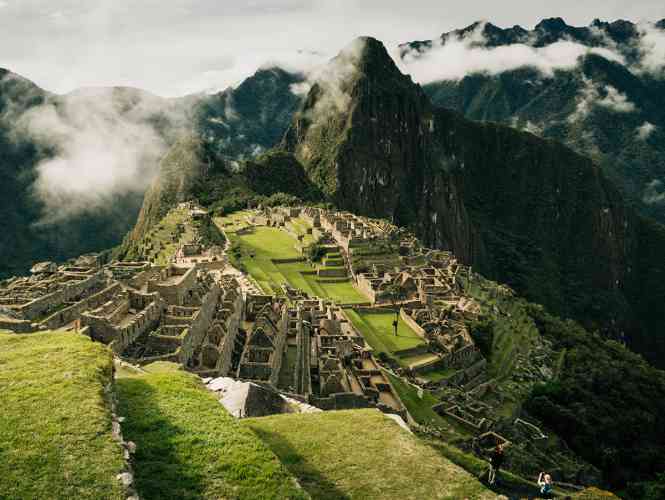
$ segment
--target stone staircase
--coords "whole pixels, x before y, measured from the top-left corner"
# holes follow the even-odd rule
[[[322,259],[321,264],[317,266],[317,274],[319,278],[348,278],[348,272],[343,258],[339,250],[339,247],[333,245],[329,245],[324,248],[326,248],[326,252]]]

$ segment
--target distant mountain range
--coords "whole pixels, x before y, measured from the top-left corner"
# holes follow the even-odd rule
[[[528,131],[542,137],[561,141],[576,151],[595,160],[640,212],[665,223],[665,20],[649,25],[638,25],[627,21],[603,22],[597,20],[587,27],[570,27],[560,18],[543,20],[530,32],[518,26],[502,29],[488,23],[475,23],[463,29],[442,34],[439,39],[406,43],[400,46],[399,54],[408,69],[414,64],[428,64],[428,81],[423,88],[434,104],[461,112],[469,119],[495,121]],[[461,47],[472,57],[482,54],[500,59],[508,69],[499,72],[500,63],[487,72],[479,70],[457,78],[446,78],[445,64],[447,51],[453,45]],[[570,67],[559,60],[575,46],[589,47]],[[517,63],[525,56],[528,63],[541,58],[554,69],[550,72]],[[525,52],[525,47],[540,53]]]

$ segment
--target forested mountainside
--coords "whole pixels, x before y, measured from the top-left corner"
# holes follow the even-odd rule
[[[636,24],[626,21],[604,22],[596,21],[587,27],[571,27],[560,19],[547,19],[530,31],[517,26],[503,30],[489,23],[475,23],[463,29],[442,34],[440,39],[407,43],[400,46],[400,54],[403,60],[424,60],[438,53],[444,58],[446,48],[454,44],[476,54],[502,50],[503,58],[509,60],[511,51],[561,49],[566,44],[590,48],[574,65],[547,71],[529,66],[507,65],[506,69],[478,70],[453,78],[446,76],[444,59],[439,70],[434,66],[424,90],[435,105],[457,110],[470,119],[501,122],[564,143],[579,153],[594,159],[641,213],[665,222],[665,77],[662,58],[657,54],[656,43],[661,38],[665,39],[665,20],[651,25]]]
[[[5,233],[0,244],[0,276],[25,273],[33,261],[47,259],[60,260],[91,251],[98,251],[114,246],[134,222],[142,201],[142,189],[128,188],[126,184],[118,185],[108,175],[110,169],[121,166],[120,183],[134,183],[135,176],[150,173],[149,162],[155,162],[161,152],[160,143],[171,141],[176,125],[171,104],[162,99],[137,89],[125,88],[84,89],[61,96],[48,93],[26,79],[3,69],[0,73],[0,173],[3,179],[0,212],[5,223]],[[111,136],[121,128],[123,133]]]
[[[164,99],[136,89],[122,88],[83,89],[61,96],[48,93],[28,80],[6,70],[0,71],[0,173],[3,178],[0,214],[6,223],[7,234],[0,244],[0,276],[25,273],[33,261],[49,259],[61,260],[86,252],[103,250],[117,245],[136,222],[145,190],[158,170],[158,163],[171,145],[194,134],[204,140],[208,149],[232,164],[238,159],[250,158],[279,142],[299,102],[298,98],[289,87],[303,78],[276,68],[260,69],[240,85],[212,95],[194,95],[176,99]],[[73,191],[65,184],[60,191],[43,193],[41,177],[51,182],[49,175],[65,172],[69,168],[80,170],[72,178],[84,178],[90,185]],[[125,184],[118,186],[104,175],[89,176],[91,161],[100,172],[112,167]],[[93,190],[96,196],[84,196]],[[58,165],[51,160],[63,160]]]
[[[302,163],[310,179],[338,206],[358,213],[387,218],[415,229],[428,245],[452,249],[456,255],[490,277],[509,283],[531,300],[546,305],[552,312],[581,320],[588,328],[597,329],[614,338],[625,338],[633,348],[661,367],[665,348],[663,341],[663,262],[659,256],[665,248],[665,228],[641,216],[628,206],[619,192],[593,162],[558,143],[501,125],[472,122],[455,113],[433,106],[421,88],[400,72],[380,42],[367,38],[359,54],[349,49],[330,64],[346,64],[351,57],[357,69],[334,90],[348,96],[347,106],[337,109],[326,104],[332,90],[315,83],[282,144]]]

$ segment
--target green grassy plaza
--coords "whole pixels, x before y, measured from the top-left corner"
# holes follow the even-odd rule
[[[225,231],[231,242],[240,252],[239,257],[231,256],[232,262],[238,267],[251,275],[265,293],[281,295],[280,285],[285,283],[302,290],[309,295],[332,299],[339,303],[346,304],[367,303],[368,299],[354,287],[350,280],[339,282],[330,279],[320,278],[316,275],[316,270],[309,262],[275,263],[272,259],[294,259],[302,257],[298,241],[291,235],[285,231],[277,228],[260,226],[254,227],[251,232],[239,235],[231,229],[234,220],[223,218],[217,220],[218,225]]]
[[[398,325],[397,336],[394,332],[393,322],[396,315],[392,312],[369,313],[357,311],[353,309],[345,309],[346,314],[353,324],[360,332],[377,354],[382,352],[396,359],[400,364],[404,366],[417,361],[424,356],[431,357],[431,355],[424,353],[420,355],[400,356],[400,351],[426,346],[425,341],[412,330],[402,319],[398,317]]]

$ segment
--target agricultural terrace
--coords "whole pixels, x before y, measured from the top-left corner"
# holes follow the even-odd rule
[[[127,418],[122,425],[125,438],[136,443],[137,449],[133,459],[137,490],[140,496],[146,499],[183,498],[212,499],[227,498],[248,499],[302,499],[307,497],[270,449],[253,433],[239,424],[219,403],[214,395],[202,386],[199,378],[185,372],[161,366],[151,373],[121,378],[117,381],[120,399],[120,413]]]
[[[113,438],[111,411],[104,389],[112,382],[112,356],[107,348],[82,335],[66,332],[46,332],[27,335],[0,334],[0,496],[4,499],[124,499],[125,495],[116,476],[122,472],[124,464],[121,445]]]
[[[137,246],[138,251],[141,255],[129,255],[130,258],[145,260],[149,260],[158,265],[165,265],[169,263],[179,247],[182,243],[191,241],[195,236],[195,231],[189,217],[189,211],[185,208],[178,207],[173,209],[141,239]],[[179,228],[183,228],[181,233]]]
[[[534,322],[527,312],[524,301],[502,293],[496,283],[477,277],[474,281],[465,285],[466,292],[481,304],[484,311],[490,311],[493,322],[493,335],[489,368],[491,376],[501,379],[509,378],[513,372],[514,366],[520,354],[527,356],[533,343],[540,335]],[[496,309],[507,312],[509,314],[497,314],[491,313]]]
[[[309,295],[327,298],[343,304],[367,303],[367,298],[354,287],[350,279],[342,279],[322,278],[317,275],[317,268],[305,260],[292,262],[279,262],[279,260],[303,258],[298,240],[285,231],[274,227],[254,226],[238,235],[237,230],[241,228],[247,228],[248,224],[243,224],[244,216],[232,213],[230,216],[216,219],[216,223],[226,234],[233,246],[229,256],[233,264],[241,270],[247,272],[259,285],[265,294],[282,295],[281,285],[285,283],[295,288],[299,288]],[[327,260],[336,264],[335,254],[324,257],[322,265],[326,265]]]
[[[249,427],[269,446],[312,497],[318,499],[457,499],[466,498],[483,499],[496,498],[495,494],[487,489],[474,477],[447,459],[377,410],[371,409],[338,411],[304,414],[279,415],[241,420],[242,425]]]

